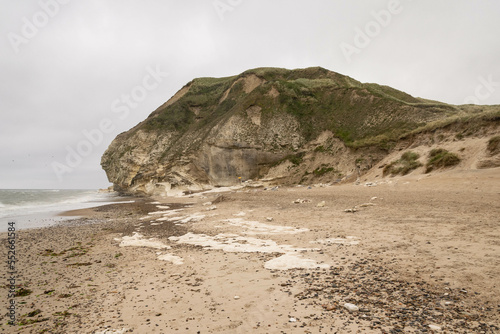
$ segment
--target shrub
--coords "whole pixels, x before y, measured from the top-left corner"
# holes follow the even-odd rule
[[[401,160],[406,162],[411,163],[418,160],[420,156],[416,153],[411,151],[407,151],[401,156]]]
[[[287,155],[287,156],[283,158],[271,165],[271,167],[274,167],[279,165],[283,162],[288,160],[289,161],[295,166],[296,166],[300,165],[303,161],[303,157],[305,156],[305,152],[299,152],[301,153]]]
[[[302,163],[303,159],[304,153],[301,153],[299,154],[286,156],[288,157],[286,159],[290,161],[292,164],[296,166]]]
[[[494,155],[500,152],[500,136],[495,136],[491,138],[490,138],[488,142],[487,148],[490,154],[493,155]]]
[[[461,160],[459,156],[444,149],[438,148],[439,149],[434,149],[430,151],[427,164],[426,165],[426,173],[428,173],[435,169],[445,168],[454,166],[458,164]]]
[[[419,154],[411,151],[406,151],[408,152],[403,153],[400,159],[392,162],[384,168],[383,173],[384,176],[388,174],[395,175],[402,174],[400,175],[405,175],[409,173],[415,169],[423,165],[417,160],[420,158]]]
[[[326,151],[325,147],[321,145],[322,146],[318,146],[313,150],[316,152],[324,152]]]
[[[316,176],[321,176],[327,173],[335,171],[334,170],[334,168],[330,167],[322,167],[314,170],[313,173]]]

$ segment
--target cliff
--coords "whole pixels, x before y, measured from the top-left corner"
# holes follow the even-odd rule
[[[474,106],[455,106],[414,97],[387,86],[361,83],[349,77],[321,68],[290,70],[274,68],[258,68],[228,78],[198,78],[188,83],[169,100],[132,129],[117,136],[102,157],[101,165],[117,191],[134,194],[163,194],[176,189],[201,189],[213,186],[230,186],[247,179],[265,179],[280,183],[308,183],[322,181],[332,182],[352,179],[369,170],[392,152],[402,140],[414,142],[419,135],[453,127],[458,128],[472,122],[478,128],[499,124],[499,106],[478,107]]]

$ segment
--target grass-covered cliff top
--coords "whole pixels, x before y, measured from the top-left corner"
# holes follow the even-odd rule
[[[409,135],[461,123],[480,125],[485,122],[494,122],[500,120],[500,106],[474,106],[470,105],[458,106],[417,98],[391,87],[368,83],[362,83],[349,77],[318,67],[304,69],[290,70],[278,68],[260,68],[248,70],[237,76],[221,78],[199,78],[191,81],[173,97],[173,103],[168,103],[154,111],[138,128],[150,131],[184,133],[188,131],[207,131],[218,123],[238,113],[242,114],[251,107],[260,107],[263,119],[282,113],[286,113],[295,117],[300,124],[300,132],[308,140],[313,139],[325,130],[330,130],[350,147],[357,147],[373,145],[388,148],[392,142]]]

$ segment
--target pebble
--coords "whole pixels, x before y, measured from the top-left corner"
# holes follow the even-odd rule
[[[289,322],[297,322],[297,320],[295,318],[291,317],[290,319],[289,317]]]
[[[309,203],[312,201],[308,199],[298,199],[292,202],[292,203],[296,204]]]
[[[318,203],[317,206],[318,207],[325,207],[325,203],[326,205],[325,201],[322,201]]]
[[[441,327],[436,325],[430,324],[428,327],[432,330],[436,331],[440,331],[442,329]]]
[[[336,310],[336,307],[333,305],[329,305],[325,304],[321,306],[325,309],[325,310],[330,311]]]
[[[236,300],[240,299],[240,296],[234,296],[235,301]]]
[[[456,329],[460,332],[487,333],[496,333],[500,328],[491,323],[482,324],[474,321],[482,318],[482,308],[471,304],[468,297],[471,293],[465,294],[458,289],[451,289],[443,285],[439,287],[429,285],[422,281],[411,282],[399,279],[397,273],[372,259],[361,259],[355,262],[343,267],[328,270],[301,272],[292,275],[292,278],[299,279],[304,285],[304,290],[296,295],[297,302],[304,303],[308,301],[320,306],[321,313],[316,320],[328,319],[339,316],[356,322],[360,320],[370,321],[372,329],[391,328],[387,333],[419,332],[424,333],[440,333]],[[281,284],[283,292],[292,293],[291,287],[297,284]],[[440,325],[435,323],[446,321],[446,330]],[[400,295],[394,292],[406,292]],[[461,304],[459,308],[452,306]],[[434,327],[428,327],[432,323]]]
[[[358,305],[357,307],[356,305],[349,303],[345,303],[344,306],[344,308],[348,310],[350,312],[355,312],[359,311]]]

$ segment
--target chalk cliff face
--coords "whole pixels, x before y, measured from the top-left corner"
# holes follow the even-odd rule
[[[229,186],[248,179],[266,179],[284,183],[305,183],[345,179],[361,170],[367,170],[386,155],[401,136],[407,135],[433,121],[446,119],[460,112],[467,112],[463,108],[417,98],[391,88],[374,84],[363,84],[349,77],[320,68],[293,70],[260,67],[229,78],[202,78],[191,81],[141,123],[116,137],[102,157],[101,165],[117,191],[134,194],[158,194],[180,189],[200,189],[210,186]]]

